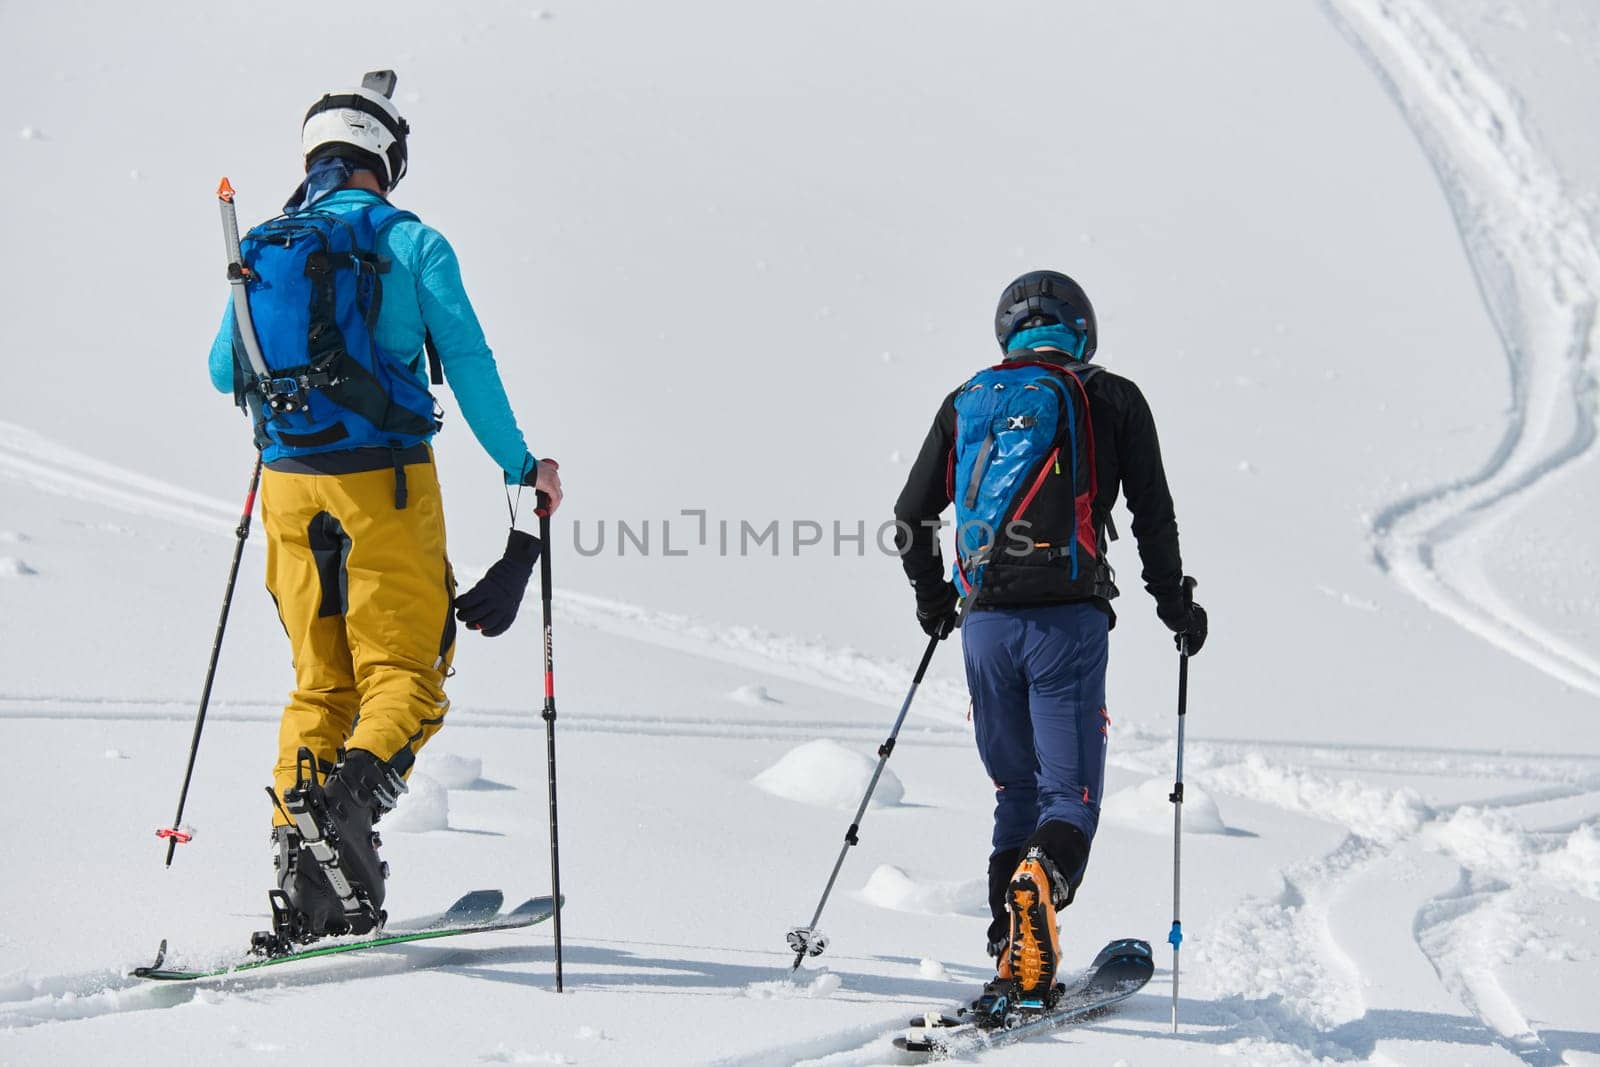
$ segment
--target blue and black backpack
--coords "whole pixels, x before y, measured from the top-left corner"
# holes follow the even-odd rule
[[[382,299],[381,278],[391,263],[376,252],[378,235],[395,222],[417,217],[384,203],[346,214],[312,210],[274,218],[250,230],[240,241],[250,315],[268,374],[259,376],[250,364],[236,318],[234,342],[235,400],[254,417],[257,443],[269,459],[372,446],[403,450],[428,439],[440,426],[439,411],[430,392],[405,360],[379,348],[373,334]],[[428,346],[435,384],[443,380],[430,342]]]
[[[1116,595],[1105,553],[1105,521],[1094,511],[1097,487],[1093,430],[1085,381],[1099,369],[1080,362],[1069,368],[1022,351],[971,378],[954,396],[956,432],[947,481],[957,514],[955,584],[972,607],[1042,604]]]

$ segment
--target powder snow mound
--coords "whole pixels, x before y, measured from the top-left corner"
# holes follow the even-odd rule
[[[1600,824],[1588,821],[1565,835],[1527,831],[1504,811],[1467,806],[1424,827],[1423,838],[1430,845],[1448,853],[1472,872],[1510,884],[1526,885],[1537,880],[1557,889],[1600,900]]]
[[[1416,789],[1409,786],[1396,788],[1366,784],[1349,778],[1335,779],[1321,774],[1271,762],[1260,753],[1252,752],[1241,762],[1206,772],[1205,780],[1212,789],[1266,803],[1287,810],[1343,824],[1356,835],[1388,843],[1416,834],[1433,813]]]
[[[900,867],[884,864],[876,868],[860,892],[862,899],[885,909],[918,914],[988,916],[987,887],[982,878],[956,883],[920,883]]]
[[[448,794],[444,786],[426,774],[414,771],[407,780],[408,792],[402,796],[396,808],[382,819],[380,826],[382,832],[421,833],[448,828]]]
[[[19,558],[7,556],[0,556],[0,577],[19,577],[33,575],[38,572]]]
[[[792,749],[774,765],[753,779],[753,785],[776,796],[812,805],[854,811],[867,787],[877,762],[860,752],[829,739],[818,739]],[[904,788],[899,779],[886,767],[872,797],[872,807],[896,806],[903,801]]]
[[[1104,799],[1101,818],[1124,827],[1158,833],[1170,833],[1172,822],[1171,781],[1154,777],[1137,786],[1122,790]],[[1217,804],[1210,794],[1191,783],[1185,783],[1183,810],[1183,829],[1185,833],[1221,835],[1229,832]]]
[[[1578,828],[1555,850],[1541,857],[1539,867],[1542,874],[1557,884],[1562,885],[1593,900],[1600,900],[1600,825],[1590,823]]]
[[[482,760],[445,753],[426,752],[418,758],[418,764],[423,772],[446,789],[467,789],[482,779]]]
[[[749,706],[759,707],[784,703],[781,699],[773,696],[764,685],[752,684],[738,687],[727,695],[729,700]]]

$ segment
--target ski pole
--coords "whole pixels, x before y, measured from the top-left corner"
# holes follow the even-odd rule
[[[552,582],[550,520],[547,497],[540,493],[540,536],[544,546],[541,557],[544,681],[545,697],[542,715],[546,725],[548,801],[554,932],[556,989],[563,992],[562,935],[562,896],[560,891],[555,730],[557,716],[554,692],[552,617]]]
[[[820,956],[827,946],[827,940],[816,928],[849,849],[859,842],[858,831],[868,805],[894,747],[902,725],[935,651],[944,634],[930,639],[888,737],[878,748],[879,760],[852,822],[846,832],[844,841],[810,923],[790,930],[787,936],[789,946],[797,953],[790,971],[797,970],[806,955]]]
[[[248,492],[236,532],[237,539],[200,701],[175,817],[170,827],[157,830],[155,835],[168,841],[165,865],[170,869],[177,844],[189,842],[192,835],[181,829],[184,812],[206,715],[244,547],[250,531],[252,514],[262,470],[262,459],[259,452],[254,464]]]
[[[1178,723],[1175,785],[1168,799],[1174,804],[1174,856],[1173,919],[1168,939],[1173,949],[1173,979],[1172,1024],[1174,1033],[1178,1032],[1179,986],[1179,962],[1182,934],[1180,914],[1181,866],[1181,813],[1183,798],[1183,761],[1185,734],[1189,650],[1187,635],[1179,635]],[[1197,583],[1194,578],[1185,576],[1183,580],[1183,593],[1186,610],[1193,602],[1193,591]]]

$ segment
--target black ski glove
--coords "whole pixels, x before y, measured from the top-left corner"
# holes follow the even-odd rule
[[[1191,599],[1176,599],[1158,601],[1157,612],[1162,621],[1175,635],[1175,645],[1181,651],[1186,650],[1183,642],[1187,641],[1187,655],[1197,655],[1205,643],[1208,632],[1207,612]]]
[[[528,533],[513,529],[510,533],[505,553],[474,586],[455,600],[456,617],[469,628],[491,638],[504,633],[514,622],[533,569],[541,554],[542,544],[538,538]]]
[[[943,639],[955,630],[959,623],[958,609],[960,600],[955,588],[950,582],[941,580],[934,584],[917,587],[916,592],[918,621],[925,633],[931,638]]]

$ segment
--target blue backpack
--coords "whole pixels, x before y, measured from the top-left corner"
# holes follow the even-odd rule
[[[268,373],[258,377],[248,361],[237,321],[235,325],[235,398],[255,419],[256,440],[269,459],[372,446],[402,450],[429,439],[440,426],[438,410],[430,392],[404,360],[379,348],[373,335],[382,297],[381,277],[391,265],[376,252],[378,235],[393,222],[417,217],[383,203],[346,214],[312,210],[274,218],[250,230],[240,242],[251,318]],[[442,379],[434,360],[434,382]]]
[[[955,395],[956,433],[948,486],[957,513],[955,583],[972,606],[1045,604],[1116,595],[1109,567],[1105,561],[1104,524],[1094,512],[1097,487],[1093,431],[1085,382],[1099,368],[1081,363],[1069,368],[1021,353],[974,376]]]

